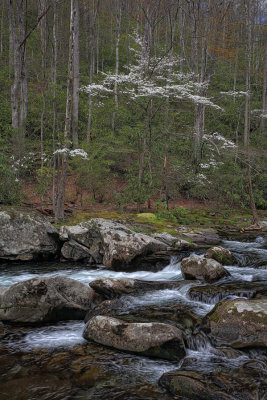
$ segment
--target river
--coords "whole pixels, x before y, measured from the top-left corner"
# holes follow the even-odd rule
[[[82,337],[84,321],[65,321],[57,324],[34,327],[21,327],[7,326],[7,334],[2,338],[0,348],[1,375],[0,388],[0,400],[50,400],[128,399],[160,399],[174,399],[158,386],[158,379],[165,372],[181,368],[202,371],[213,371],[219,369],[237,369],[246,361],[255,358],[254,352],[234,352],[225,354],[213,347],[205,336],[201,334],[187,342],[187,351],[185,359],[178,363],[138,356],[118,351],[85,341]],[[16,264],[2,265],[0,272],[0,286],[9,286],[17,282],[39,276],[63,275],[87,284],[100,277],[112,277],[117,278],[126,277],[151,281],[164,281],[183,280],[178,259],[173,257],[169,265],[158,272],[141,271],[129,272],[115,272],[102,267],[95,269],[88,269],[83,265],[73,265],[51,262],[45,262],[37,264]],[[215,287],[230,284],[238,286],[253,284],[267,285],[267,254],[266,243],[262,237],[252,242],[223,241],[222,246],[231,250],[239,264],[225,267],[232,276],[222,279]],[[184,285],[179,289],[156,290],[137,296],[124,296],[126,307],[122,313],[135,316],[145,308],[158,309],[175,305],[187,307],[198,317],[203,318],[214,306],[219,299],[217,296],[203,298],[201,302],[189,296],[189,291],[192,287],[203,286],[196,282]],[[256,358],[265,361],[265,356],[257,353]],[[226,298],[236,298],[228,294]]]

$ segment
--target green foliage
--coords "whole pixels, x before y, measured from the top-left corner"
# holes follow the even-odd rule
[[[35,185],[36,192],[42,197],[45,195],[50,186],[50,184],[52,177],[52,172],[51,168],[44,166],[41,168],[37,169],[36,174],[37,172],[37,177],[38,183],[39,184]]]
[[[177,219],[176,218],[171,211],[170,211],[166,209],[161,209],[163,210],[158,210],[156,216],[157,214],[157,219],[160,220],[167,221],[173,223],[177,223]]]
[[[17,176],[17,172],[15,168],[11,164],[11,158],[8,156],[9,152],[8,153],[9,147],[4,142],[3,140],[0,140],[1,151],[0,154],[0,203],[7,205],[16,205],[20,203],[22,195],[22,191],[21,184]]]

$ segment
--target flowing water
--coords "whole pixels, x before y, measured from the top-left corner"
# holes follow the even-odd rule
[[[178,363],[138,356],[117,351],[85,341],[82,337],[84,321],[65,321],[60,323],[38,327],[8,327],[8,334],[2,338],[0,348],[1,373],[4,378],[0,384],[0,400],[45,400],[128,399],[173,399],[157,386],[158,379],[165,372],[180,368],[193,370],[210,371],[227,368],[233,369],[238,368],[252,357],[247,353],[238,351],[226,352],[214,348],[204,334],[192,335],[187,341],[187,353],[185,359]],[[172,258],[168,266],[157,272],[142,271],[128,272],[115,272],[102,267],[95,269],[88,269],[83,265],[68,265],[57,263],[2,265],[0,273],[0,286],[9,286],[15,283],[38,276],[63,275],[87,284],[100,277],[111,277],[118,278],[125,277],[153,281],[183,280],[178,259]],[[223,241],[222,245],[230,249],[236,258],[238,265],[226,267],[231,275],[214,286],[221,286],[229,284],[244,285],[249,283],[266,284],[267,272],[267,254],[266,243],[261,237],[250,243],[234,241]],[[219,298],[215,296],[205,301],[198,301],[191,298],[189,291],[192,287],[205,285],[188,283],[177,289],[156,290],[136,296],[125,296],[126,307],[124,313],[129,315],[153,308],[157,309],[180,306],[190,309],[199,318],[204,317],[214,306]],[[226,298],[236,298],[228,294]]]

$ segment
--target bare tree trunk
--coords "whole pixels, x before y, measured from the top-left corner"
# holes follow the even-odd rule
[[[68,70],[67,90],[66,109],[65,121],[64,134],[64,148],[65,150],[62,154],[62,167],[57,198],[56,211],[55,217],[56,221],[64,220],[64,214],[65,192],[67,174],[68,162],[69,155],[68,155],[70,135],[71,131],[71,125],[73,86],[73,67],[74,45],[74,0],[71,0],[70,23],[69,51]]]
[[[263,76],[263,80],[262,99],[262,113],[260,123],[260,129],[262,134],[264,132],[267,110],[267,40],[266,40],[264,48],[264,59]]]
[[[74,0],[74,51],[73,58],[74,56],[73,65],[73,116],[72,131],[73,147],[77,149],[79,144],[78,135],[78,126],[79,104],[79,48],[79,0]]]
[[[56,129],[57,112],[56,97],[56,93],[57,71],[57,47],[58,49],[57,36],[58,13],[57,6],[57,0],[54,0],[53,9],[54,7],[53,24],[53,126],[52,135],[53,157],[53,176],[52,181],[53,179],[52,186],[53,212],[55,215],[56,205],[56,153],[55,155],[56,147],[55,143]]]
[[[11,87],[12,126],[14,129],[14,149],[17,157],[20,157],[23,151],[25,132],[25,122],[27,114],[27,82],[26,59],[26,43],[20,44],[25,35],[25,29],[24,10],[25,2],[18,0],[9,0],[9,44],[10,56],[9,60],[10,76],[13,76],[13,83]]]
[[[40,126],[41,130],[40,131],[40,138],[41,160],[41,168],[43,168],[44,152],[44,122],[46,103],[45,93],[46,91],[46,49],[47,45],[46,36],[46,15],[40,22],[40,32],[41,42],[42,64],[42,106]],[[46,0],[39,0],[38,5],[38,10],[39,18],[43,13],[46,8],[47,8],[47,4]]]
[[[238,46],[235,51],[235,61],[234,72],[233,89],[234,93],[236,90],[237,75],[238,65]],[[235,103],[235,98],[236,98],[234,94],[234,101]]]
[[[183,63],[185,56],[185,45],[184,41],[185,31],[185,13],[182,7],[180,9],[180,48],[180,71],[182,74],[183,70]]]
[[[4,21],[4,4],[2,5],[1,20],[1,26],[0,31],[1,29],[0,36],[0,56],[2,56],[3,50],[3,37]]]
[[[20,61],[19,42],[16,29],[15,14],[16,8],[16,4],[14,0],[10,0],[9,5],[10,30],[11,39],[10,40],[10,45],[13,56],[12,64],[13,70],[13,83],[11,87],[11,95],[12,117],[12,126],[15,131],[14,134],[14,140],[15,152],[19,155],[20,151],[19,128],[19,98],[20,76]]]
[[[115,122],[116,114],[118,110],[118,85],[117,78],[119,70],[119,48],[121,32],[121,26],[122,8],[120,0],[117,0],[117,10],[116,21],[117,27],[116,25],[117,30],[116,51],[116,63],[115,70],[116,78],[114,86],[114,95],[115,105],[116,111],[113,113],[112,118],[112,127],[113,133],[115,130]]]
[[[244,128],[244,145],[246,150],[246,154],[248,186],[250,201],[251,210],[253,218],[253,223],[259,226],[259,220],[256,208],[253,191],[251,172],[251,164],[249,142],[250,120],[250,85],[251,63],[251,46],[252,40],[251,36],[252,30],[251,24],[252,25],[251,0],[246,0],[245,5],[246,19],[247,33],[245,53],[246,61],[246,94],[245,105]]]
[[[23,44],[19,46],[20,58],[21,59],[20,64],[20,119],[19,123],[20,133],[20,138],[21,152],[24,146],[26,126],[25,125],[27,115],[28,97],[28,85],[27,76],[26,53],[26,42],[23,42]],[[26,35],[25,22],[25,13],[27,16],[27,0],[25,3],[26,13],[24,7],[24,3],[20,0],[19,19],[18,17],[19,25],[19,41],[21,44]]]
[[[169,209],[169,192],[167,176],[168,150],[169,152],[169,134],[170,136],[169,129],[169,97],[167,97],[166,102],[166,114],[165,118],[166,124],[165,123],[166,138],[165,151],[163,167],[163,190],[167,209]],[[174,4],[174,0],[172,0],[171,7],[172,5],[169,15],[169,20],[171,35],[171,39],[169,57],[170,66],[169,71],[170,76],[173,69],[173,48],[176,28],[180,6],[180,2],[179,1],[176,8],[173,12]],[[179,68],[182,68],[181,63]]]
[[[90,19],[90,65],[89,80],[89,84],[92,84],[93,80],[94,67],[95,39],[95,31],[96,19],[97,17],[100,0],[97,0],[95,8],[91,8]],[[91,140],[91,133],[92,111],[92,97],[90,93],[89,92],[88,99],[88,104],[89,108],[88,113],[87,132],[87,136],[86,141],[88,144]]]

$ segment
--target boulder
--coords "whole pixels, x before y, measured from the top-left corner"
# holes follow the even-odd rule
[[[61,253],[64,260],[72,260],[75,256],[75,261],[86,260],[90,263],[103,264],[108,267],[116,269],[125,268],[129,268],[133,266],[137,266],[142,269],[142,258],[158,252],[166,251],[168,247],[166,244],[147,235],[135,232],[123,225],[113,221],[100,218],[96,218],[73,227],[63,226],[60,231],[60,236],[61,240],[66,241],[63,246]],[[164,265],[167,265],[170,259],[165,256],[162,258]],[[151,266],[155,260],[152,257],[149,261]]]
[[[186,228],[185,232],[181,232],[182,236],[185,240],[189,240],[201,247],[205,247],[210,246],[217,245],[221,243],[221,240],[216,230],[210,229],[194,230],[188,231],[188,228]],[[181,226],[179,229],[181,230]]]
[[[102,263],[103,259],[103,245],[100,230],[96,228],[96,227],[91,219],[92,222],[82,223],[78,225],[72,226],[62,226],[59,231],[60,239],[65,242],[62,247],[61,252],[62,260],[69,261],[67,260],[76,261],[86,261],[93,264],[98,264]]]
[[[183,259],[181,263],[181,269],[184,279],[188,279],[197,280],[208,282],[214,282],[222,278],[230,275],[228,271],[218,262],[216,260],[200,257],[202,256],[192,256]]]
[[[230,346],[234,348],[259,347],[267,347],[267,299],[252,300],[240,299],[233,300],[226,300],[217,304],[209,314],[203,319],[202,328],[207,334],[212,342],[216,346]]]
[[[92,255],[87,247],[82,245],[79,243],[71,239],[71,240],[66,242],[62,247],[61,252],[61,261],[64,261],[71,260],[75,262],[80,261],[78,262],[82,262],[84,261],[89,264],[95,264],[96,262],[97,256],[95,259]]]
[[[158,233],[152,234],[153,237],[158,240],[164,243],[174,250],[175,251],[182,251],[191,250],[197,248],[196,244],[179,238],[172,235],[166,232],[161,232],[163,233]]]
[[[147,305],[141,305],[135,306],[132,301],[132,298],[126,296],[119,299],[104,301],[93,309],[88,311],[85,318],[85,322],[87,322],[92,318],[99,315],[117,318],[129,323],[152,322],[158,322],[175,326],[184,331],[192,332],[196,326],[201,323],[201,318],[194,313],[193,307],[182,304],[169,304],[161,305],[157,304]]]
[[[213,259],[224,265],[233,265],[235,262],[234,256],[232,254],[229,250],[224,248],[221,246],[216,246],[207,250],[206,254],[205,252],[205,257]]]
[[[0,296],[0,320],[16,323],[25,323],[29,324],[58,321],[70,319],[74,320],[84,318],[88,309],[98,304],[100,296],[95,293],[92,288],[75,280],[61,276],[54,276],[50,277],[41,277],[35,278],[14,284]]]
[[[121,320],[104,316],[94,316],[87,324],[83,334],[83,337],[88,340],[92,340],[103,345],[126,351],[149,356],[178,361],[184,357],[186,353],[183,340],[182,333],[178,328],[170,325],[159,323],[126,323]]]
[[[264,398],[267,389],[266,380],[266,373],[259,369],[254,369],[244,366],[238,370],[228,371],[223,371],[201,372],[190,370],[181,370],[171,371],[163,374],[159,381],[160,386],[164,387],[170,393],[180,399],[201,400],[252,400]]]
[[[22,261],[26,261],[38,259],[45,259],[50,258],[56,255],[58,250],[58,232],[51,224],[47,218],[38,211],[16,207],[5,207],[0,213],[0,260]]]

